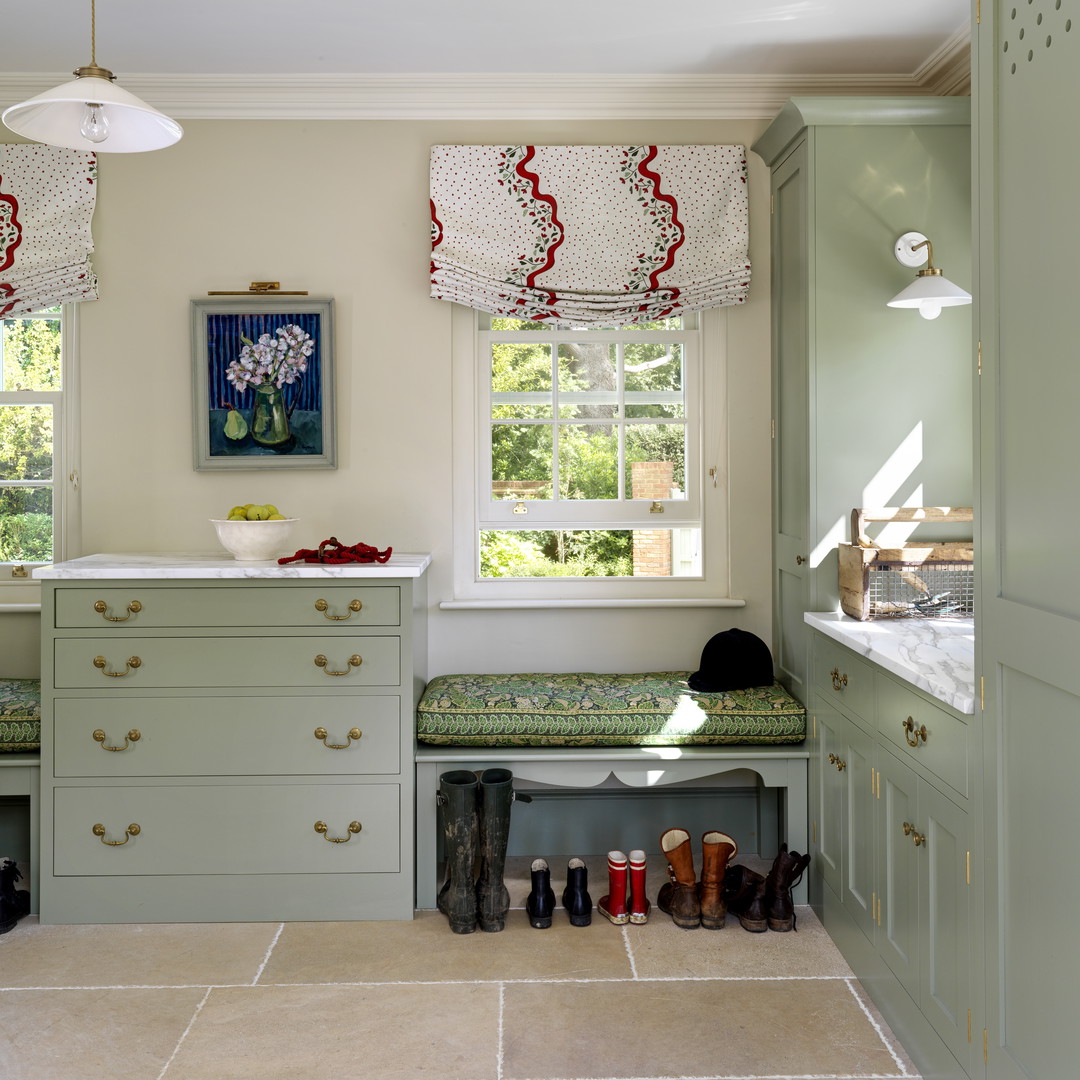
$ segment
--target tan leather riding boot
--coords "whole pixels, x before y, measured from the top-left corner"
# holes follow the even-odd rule
[[[670,914],[674,923],[684,929],[697,928],[701,923],[701,908],[697,893],[693,856],[689,834],[685,829],[673,828],[664,832],[660,839],[661,852],[667,857],[670,881],[662,886],[658,895],[657,904],[661,911]]]
[[[709,831],[702,836],[702,870],[698,890],[701,926],[710,929],[721,929],[725,926],[727,906],[723,894],[723,883],[728,862],[739,851],[733,838],[723,832]]]

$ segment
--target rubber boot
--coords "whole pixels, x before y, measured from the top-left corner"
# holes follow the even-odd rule
[[[769,930],[787,932],[795,929],[795,915],[791,889],[801,881],[804,872],[810,861],[811,856],[788,851],[787,844],[783,843],[766,878],[764,900]]]
[[[477,923],[477,907],[474,877],[474,869],[478,844],[478,781],[474,771],[456,770],[441,775],[437,800],[442,812],[447,878],[438,895],[437,902],[438,909],[448,916],[451,929],[455,934],[474,933]]]
[[[768,928],[765,904],[765,877],[745,866],[739,864],[727,867],[724,879],[724,897],[728,911],[737,916],[743,928],[751,932],[765,932]]]
[[[658,896],[658,906],[660,910],[671,915],[673,922],[678,926],[685,929],[697,928],[701,922],[701,908],[697,893],[692,851],[689,833],[684,829],[676,828],[665,831],[660,838],[661,852],[668,858],[668,871],[670,880],[661,887]]]
[[[487,932],[503,931],[510,900],[508,890],[504,882],[504,873],[512,804],[514,800],[511,771],[500,768],[483,770],[479,780],[479,834],[480,868],[476,889],[476,901],[480,930]]]
[[[562,895],[562,903],[567,912],[571,925],[581,927],[591,925],[592,902],[588,889],[587,867],[581,858],[573,858],[568,861],[566,886]]]
[[[739,851],[733,838],[723,832],[709,831],[702,836],[702,863],[701,878],[698,887],[702,926],[708,929],[720,929],[725,926],[727,906],[723,894],[724,877],[729,860]]]
[[[629,865],[630,895],[628,917],[631,923],[641,925],[647,922],[651,907],[646,895],[646,856],[643,850],[632,850],[629,855]]]
[[[608,920],[617,925],[623,925],[629,921],[629,914],[627,910],[627,857],[622,851],[608,851],[607,862],[609,881],[609,893],[598,900],[597,908]]]
[[[552,924],[552,918],[555,905],[555,895],[550,884],[550,870],[547,861],[539,857],[531,863],[531,891],[525,903],[531,926],[538,929],[549,928]]]
[[[30,895],[27,890],[15,888],[15,884],[22,876],[15,862],[7,857],[0,860],[0,934],[10,931],[18,921],[30,912]]]

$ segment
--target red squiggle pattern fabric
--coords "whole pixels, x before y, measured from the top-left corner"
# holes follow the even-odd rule
[[[661,176],[647,167],[656,157],[658,149],[655,145],[649,147],[648,155],[638,166],[639,173],[652,182],[654,197],[667,203],[671,208],[671,223],[678,233],[678,240],[668,248],[666,260],[662,266],[650,274],[650,286],[654,289],[658,288],[658,276],[671,268],[674,264],[675,252],[684,244],[685,234],[682,224],[678,218],[678,207],[676,199],[669,194],[661,192]],[[672,301],[676,300],[680,290],[673,287],[670,291]]]
[[[526,149],[526,155],[515,165],[517,174],[530,183],[532,196],[535,200],[545,202],[550,208],[550,220],[559,237],[547,248],[545,264],[529,273],[526,284],[530,287],[535,287],[535,280],[537,276],[551,269],[555,261],[554,253],[564,240],[564,229],[557,215],[557,202],[551,195],[541,192],[539,188],[539,176],[525,168],[535,155],[535,147],[530,145]],[[551,292],[550,301],[553,305],[556,297]]]

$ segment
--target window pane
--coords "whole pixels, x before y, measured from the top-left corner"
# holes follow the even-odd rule
[[[0,405],[0,480],[47,480],[53,477],[53,408],[47,405]]]
[[[683,389],[683,354],[681,345],[643,342],[627,342],[623,352],[623,366],[628,418],[680,418],[685,415]]]
[[[682,499],[686,498],[685,467],[685,430],[682,424],[642,424],[627,426],[625,439],[626,465],[625,482],[629,498],[655,500]]]
[[[551,392],[552,387],[551,366],[551,346],[543,343],[494,343],[491,347],[491,389],[493,393]]]
[[[693,577],[701,574],[700,530],[695,528],[680,529],[588,530],[539,532],[508,530],[486,530],[480,532],[481,578],[608,577]]]
[[[52,518],[52,488],[0,488],[0,562],[41,562],[52,560],[53,523]]]
[[[559,497],[563,499],[582,500],[618,499],[618,432],[612,425],[568,424],[559,427]]]
[[[552,490],[552,428],[547,424],[531,425],[497,424],[492,426],[492,498],[496,500],[534,498],[550,499]]]
[[[616,419],[618,412],[616,361],[616,348],[614,344],[592,343],[565,343],[558,346],[558,362],[559,417],[566,419]]]
[[[61,389],[60,319],[3,319],[2,352],[0,356],[0,389],[5,391],[28,390],[55,391]]]
[[[551,323],[546,321],[533,321],[491,316],[490,321],[490,329],[497,332],[508,331],[534,331],[549,330],[553,328]]]

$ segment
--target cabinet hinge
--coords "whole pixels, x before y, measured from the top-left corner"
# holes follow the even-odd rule
[[[970,1007],[967,1011],[967,1040],[970,1044],[972,1040],[972,1015]]]
[[[770,193],[770,213],[771,215],[775,213],[775,193]]]
[[[775,418],[772,418],[770,423],[771,425],[771,437],[774,441],[776,438],[776,422]]]
[[[875,775],[876,771],[873,767],[871,770],[871,794],[873,798],[875,791]]]
[[[816,715],[812,716],[812,738],[816,740],[817,736],[817,732]]]
[[[985,689],[984,676],[980,676],[979,684],[980,686],[980,711],[985,711]]]
[[[881,778],[881,772],[878,770],[876,780],[876,796],[880,801],[881,795],[881,786],[880,782]]]
[[[984,1028],[983,1035],[983,1056],[984,1064],[988,1063],[988,1029]]]
[[[966,884],[970,886],[971,884],[971,853],[969,849],[966,853]]]
[[[876,923],[879,928],[882,924],[881,905],[881,899],[879,896],[877,899],[877,912]]]
[[[817,842],[817,824],[815,819],[812,823],[812,838],[815,846]]]
[[[976,23],[981,25],[981,0],[976,0]]]
[[[980,340],[977,347],[977,373],[980,377],[982,373],[982,345]]]

